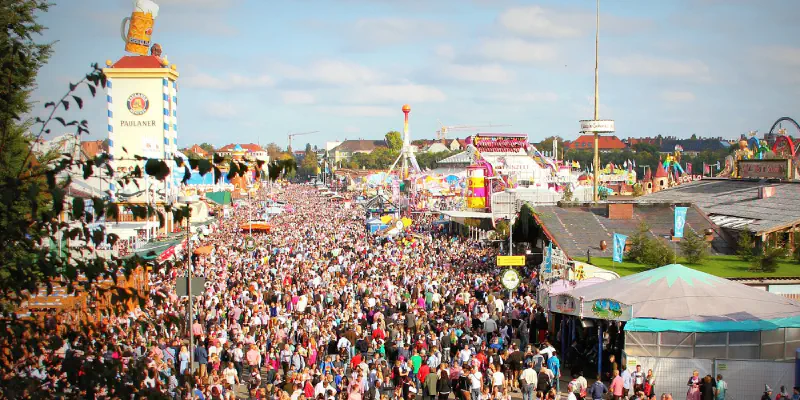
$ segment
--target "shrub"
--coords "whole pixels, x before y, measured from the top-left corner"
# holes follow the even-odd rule
[[[754,245],[748,227],[746,227],[741,231],[739,232],[738,239],[736,247],[736,253],[737,257],[744,261],[752,261],[754,257],[753,250]]]
[[[702,236],[698,235],[695,231],[689,230],[679,244],[682,253],[689,263],[695,264],[700,262],[708,255],[709,249],[709,245]]]
[[[786,250],[781,247],[777,247],[765,244],[765,245],[752,260],[751,265],[753,270],[764,272],[775,272],[777,269],[778,263],[780,259],[786,256]]]
[[[647,237],[645,243],[644,252],[643,256],[639,262],[647,266],[655,268],[673,263],[674,259],[674,253],[663,241],[653,237]]]

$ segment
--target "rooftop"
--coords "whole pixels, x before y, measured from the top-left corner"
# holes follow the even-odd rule
[[[613,135],[607,136],[600,135],[598,141],[600,149],[625,149],[627,146],[620,139]],[[566,144],[563,145],[571,149],[589,149],[594,147],[594,135],[581,135],[576,140],[564,143]]]
[[[629,219],[608,219],[607,206],[536,206],[537,218],[543,226],[546,232],[570,258],[585,257],[587,251],[591,250],[592,257],[610,257],[612,253],[612,237],[614,232],[630,236],[636,233],[642,220],[647,223],[653,236],[665,241],[674,225],[674,211],[671,204],[654,204],[650,205],[634,204],[633,216]],[[691,229],[702,235],[705,229],[718,229],[703,213],[694,207],[689,207],[686,220],[686,230]],[[728,243],[718,232],[712,243],[714,253],[725,253],[729,251]],[[605,251],[600,251],[600,243],[604,239],[608,245]]]
[[[113,64],[112,68],[164,68],[164,67],[160,58],[152,55],[146,56],[125,56]]]
[[[640,197],[638,202],[689,201],[694,203],[721,227],[740,230],[747,229],[758,234],[766,233],[800,224],[800,182],[771,183],[760,181],[717,179],[706,179],[688,183]],[[763,187],[775,187],[775,193],[771,197],[759,198],[759,189]]]

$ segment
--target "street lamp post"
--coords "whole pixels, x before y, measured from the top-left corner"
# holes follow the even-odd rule
[[[191,282],[193,277],[193,273],[191,259],[191,210],[187,219],[187,251],[186,255],[187,265],[186,283],[188,303],[187,310],[187,333],[189,337],[189,364],[190,372],[193,368],[194,364],[194,337],[192,333],[193,313],[193,304],[191,288]],[[196,194],[192,196],[178,196],[178,202],[184,204],[188,207],[200,200]]]

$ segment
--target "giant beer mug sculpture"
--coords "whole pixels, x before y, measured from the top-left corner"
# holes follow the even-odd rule
[[[125,51],[142,55],[147,55],[150,46],[152,33],[155,19],[157,16],[159,8],[157,4],[150,0],[134,0],[134,9],[130,17],[123,18],[121,29],[122,38],[125,43]]]

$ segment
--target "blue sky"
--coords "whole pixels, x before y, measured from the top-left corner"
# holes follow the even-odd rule
[[[531,1],[499,0],[154,0],[161,6],[153,37],[180,73],[179,146],[203,142],[221,145],[236,141],[287,144],[287,131],[321,131],[295,140],[320,145],[332,140],[382,137],[386,131],[402,129],[402,104],[411,104],[411,138],[433,138],[440,119],[446,125],[496,123],[512,126],[487,130],[525,132],[533,141],[555,134],[571,139],[578,135],[579,120],[592,117],[595,2],[591,0]],[[736,137],[750,130],[766,131],[781,116],[800,117],[800,30],[795,17],[800,14],[800,0],[602,0],[601,5],[600,74],[601,119],[615,119],[619,137],[656,135]],[[129,0],[61,0],[41,20],[49,29],[44,39],[58,41],[51,62],[41,71],[34,99],[43,102],[60,97],[68,83],[86,73],[90,64],[124,56],[119,23],[133,9]],[[101,97],[88,102],[79,117],[90,121],[91,138],[105,138],[105,103]]]

